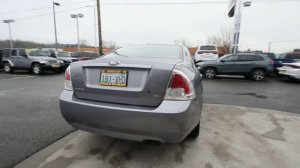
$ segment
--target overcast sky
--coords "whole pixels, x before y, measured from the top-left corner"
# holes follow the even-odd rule
[[[103,35],[103,39],[107,41],[113,41],[120,45],[152,43],[169,43],[173,44],[176,39],[184,39],[194,46],[205,44],[208,37],[219,34],[222,29],[228,29],[233,27],[233,19],[227,17],[228,7],[228,3],[193,4],[177,5],[141,5],[131,6],[117,5],[113,6],[106,3],[130,2],[134,3],[153,2],[180,2],[225,1],[223,0],[101,0],[102,5],[101,12]],[[294,0],[254,0],[251,7],[243,9],[240,41],[241,49],[254,49],[267,50],[269,41],[272,41],[271,51],[279,53],[289,51],[295,48],[300,48],[300,1]],[[13,39],[29,40],[44,43],[54,43],[54,31],[52,9],[52,0],[0,0],[0,19],[15,19],[15,23],[12,24]],[[84,7],[89,5],[93,5],[95,1],[87,0],[56,0],[62,5],[56,8],[57,12],[57,21],[58,39],[59,43],[77,43],[76,24],[75,20],[70,17],[70,13],[83,13],[85,16],[79,20],[80,28],[80,39],[87,40],[89,45],[94,45],[94,15],[92,7]],[[0,23],[0,39],[9,39],[8,28],[6,24]],[[35,15],[45,15],[37,17]]]

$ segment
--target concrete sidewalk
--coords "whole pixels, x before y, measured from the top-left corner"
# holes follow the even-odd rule
[[[300,168],[300,115],[290,113],[268,110],[234,106],[220,105],[205,105],[203,111],[201,124],[200,137],[196,140],[188,140],[180,144],[161,144],[143,143],[130,141],[120,140],[78,131],[53,144],[17,165],[16,168],[95,168],[158,168],[177,168],[181,167],[192,168],[262,168]]]

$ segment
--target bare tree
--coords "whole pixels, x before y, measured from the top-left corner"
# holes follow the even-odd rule
[[[103,41],[103,48],[115,49],[118,48],[117,44],[115,42],[111,41]]]
[[[222,28],[219,34],[219,35],[212,36],[208,37],[207,42],[209,44],[211,44],[219,46],[219,50],[224,54],[228,54],[230,51],[230,50],[232,43],[232,29],[228,28],[227,29],[223,28]]]
[[[174,44],[178,45],[182,45],[187,47],[191,47],[191,43],[186,40],[185,38],[180,38],[182,39],[176,39],[174,40]]]

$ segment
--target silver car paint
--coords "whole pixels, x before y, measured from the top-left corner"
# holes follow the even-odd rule
[[[142,68],[141,77],[145,75],[143,69],[147,69],[146,80],[138,77],[137,79],[133,78],[128,80],[140,81],[141,86],[136,85],[128,90],[126,88],[114,87],[104,89],[99,86],[91,84],[98,81],[90,78],[92,76],[98,77],[101,65],[110,66],[106,63],[113,60],[104,58],[90,61],[75,62],[71,64],[71,75],[74,91],[70,91],[64,90],[60,96],[60,106],[62,114],[68,123],[74,127],[82,130],[123,139],[128,139],[140,141],[147,140],[156,140],[164,142],[178,143],[183,140],[200,121],[202,106],[202,85],[200,73],[195,67],[189,54],[186,54],[187,49],[183,47],[183,61],[173,61],[161,59],[137,59],[133,60],[129,59],[125,60],[118,59],[121,67]],[[185,74],[193,84],[197,96],[191,100],[182,101],[174,100],[163,100],[173,69],[179,70]],[[150,91],[157,92],[158,97],[145,95],[143,91],[148,84],[152,84]],[[149,80],[149,71],[153,71],[153,68],[157,68],[157,72],[151,74],[157,76],[153,80]],[[86,66],[89,69],[85,70]]]

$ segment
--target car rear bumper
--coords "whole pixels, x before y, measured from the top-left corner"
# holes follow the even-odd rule
[[[278,71],[279,75],[284,76],[285,76],[296,79],[300,79],[300,70],[295,70],[280,68],[278,68]]]
[[[64,90],[60,96],[60,108],[63,116],[67,122],[75,128],[98,134],[105,135],[122,139],[137,140],[135,141],[154,140],[164,142],[177,143],[183,140],[197,124],[200,120],[202,105],[195,99],[191,101],[168,101],[164,100],[158,107],[144,107],[97,102],[88,101],[84,100],[80,100],[73,96],[73,92]]]
[[[56,66],[51,64],[42,64],[41,66],[43,70],[57,70],[63,67],[61,65],[60,63],[59,66]]]
[[[195,56],[195,60],[199,62],[200,61],[204,61],[202,62],[209,61],[214,61],[218,59],[220,57],[216,54],[211,54],[207,55],[201,54],[196,54]]]

